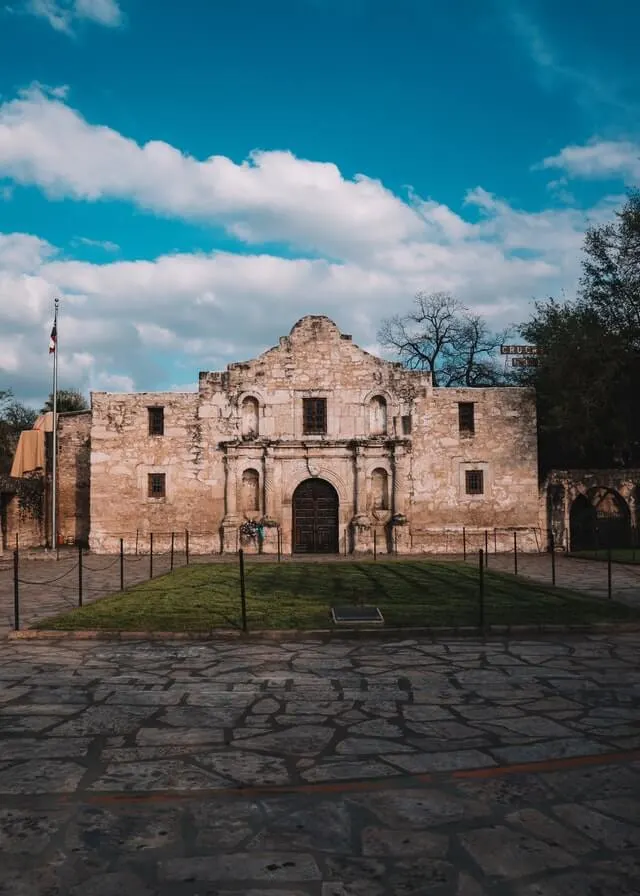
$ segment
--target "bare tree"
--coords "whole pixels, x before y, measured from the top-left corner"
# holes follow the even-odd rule
[[[472,312],[448,293],[420,293],[416,296],[413,309],[406,314],[383,320],[378,335],[378,341],[384,348],[394,351],[404,365],[411,369],[424,370],[431,373],[433,386],[491,386],[506,382],[507,378],[496,356],[497,349],[509,336],[509,329],[499,333],[492,333],[483,319]]]

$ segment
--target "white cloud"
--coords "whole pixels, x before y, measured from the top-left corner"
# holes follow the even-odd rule
[[[37,237],[25,234],[0,234],[0,271],[12,273],[30,274],[37,270],[45,260],[54,255],[56,251],[48,242]]]
[[[87,21],[107,27],[117,27],[122,24],[123,19],[122,12],[116,0],[27,0],[25,7],[27,12],[35,16],[45,18],[54,30],[70,34],[73,30],[73,26],[80,21]]]
[[[98,248],[110,253],[115,253],[119,251],[120,247],[117,243],[107,240],[103,241],[85,237],[76,237],[72,242],[73,246],[82,245],[92,248]]]
[[[200,161],[161,141],[151,141],[142,146],[109,128],[88,124],[77,112],[38,85],[0,106],[0,174],[22,184],[36,184],[54,198],[68,197],[85,200],[126,199],[151,212],[194,220],[222,222],[231,233],[249,243],[286,242],[300,249],[325,253],[333,257],[367,254],[379,246],[418,237],[427,227],[420,213],[385,188],[379,181],[358,174],[352,181],[344,178],[335,164],[298,159],[287,151],[255,151],[239,165],[223,155]]]
[[[624,140],[615,141],[595,139],[586,144],[566,146],[556,155],[547,157],[537,167],[562,170],[570,177],[591,179],[620,178],[632,185],[640,184],[640,143]]]
[[[50,380],[47,346],[54,296],[62,296],[60,322],[60,385],[120,389],[122,385],[149,390],[173,382],[193,381],[199,369],[223,369],[228,362],[250,358],[276,342],[305,313],[327,313],[361,345],[373,346],[381,318],[408,308],[416,291],[450,290],[498,327],[527,317],[529,300],[572,288],[577,276],[583,227],[581,216],[551,212],[529,215],[479,190],[472,193],[486,206],[481,221],[469,225],[475,236],[396,244],[381,250],[363,266],[355,261],[335,262],[324,259],[287,259],[268,254],[243,255],[226,252],[164,255],[150,261],[113,261],[100,264],[60,259],[49,244],[30,235],[8,234],[0,243],[0,308],[0,380],[0,384],[12,385],[18,394],[43,396]]]
[[[253,255],[228,252],[163,254],[151,260],[84,262],[32,234],[0,233],[0,388],[11,384],[18,395],[41,398],[49,391],[50,369],[47,348],[54,296],[61,295],[60,338],[60,386],[151,389],[194,380],[199,369],[222,369],[228,362],[250,358],[275,343],[303,313],[327,313],[361,345],[373,346],[381,319],[409,307],[415,292],[449,290],[497,327],[527,318],[531,299],[573,290],[579,271],[580,250],[586,225],[608,218],[621,197],[607,197],[586,212],[572,206],[527,213],[479,186],[467,192],[461,211],[408,191],[403,199],[378,181],[361,175],[347,180],[334,164],[301,160],[287,152],[257,152],[241,165],[219,155],[200,162],[161,142],[140,146],[111,129],[91,125],[51,92],[39,86],[0,107],[0,177],[41,187],[49,196],[91,201],[116,197],[156,213],[220,224],[256,247]],[[309,257],[280,258],[267,246],[284,240]],[[76,243],[116,251],[117,245],[79,236]]]

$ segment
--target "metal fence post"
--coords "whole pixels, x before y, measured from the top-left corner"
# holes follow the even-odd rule
[[[279,564],[281,561],[281,534],[280,526],[277,527],[277,560]]]
[[[373,559],[376,560],[377,558],[377,531],[374,527],[373,538]]]
[[[14,579],[14,629],[19,632],[20,629],[20,618],[19,595],[19,550],[17,547],[14,551],[13,561]]]
[[[463,526],[462,532],[463,544],[463,560],[466,561],[467,557],[466,536],[466,527]]]
[[[397,527],[394,527],[394,545],[395,551],[394,551],[396,558],[398,555],[398,544]]]
[[[498,528],[494,527],[494,554],[497,554],[497,529]]]
[[[514,574],[517,575],[518,573],[518,556],[517,537],[517,533],[515,530],[513,534],[514,548]]]
[[[486,556],[483,559],[483,551],[481,548],[479,551],[479,627],[484,628],[484,618],[485,614],[484,601],[485,594],[484,593],[484,568]]]
[[[171,534],[170,563],[170,570],[173,571],[174,567],[174,560],[175,538],[175,534],[173,531]]]
[[[120,590],[123,591],[124,589],[124,540],[122,537],[120,540]]]
[[[248,630],[247,622],[246,599],[245,579],[244,556],[244,552],[241,547],[238,552],[239,556],[240,576],[240,590],[241,602],[242,624],[242,631],[246,633]]]
[[[150,533],[149,550],[150,548],[149,561],[149,578],[152,579],[153,577],[153,533]]]
[[[489,552],[488,547],[488,531],[489,530],[485,529],[485,536],[484,559],[484,563],[486,568],[488,565],[488,556]]]
[[[610,546],[607,550],[607,589],[608,599],[611,600],[612,598],[612,551]]]
[[[83,606],[83,558],[82,546],[78,546],[78,606],[81,607]]]
[[[139,531],[140,530],[136,529],[136,534],[135,549],[135,553],[136,557],[138,555],[139,535]]]
[[[551,562],[552,584],[554,587],[556,583],[556,573],[555,550],[555,546],[553,533],[551,530],[550,535],[550,542]]]
[[[189,563],[189,531],[187,528],[185,531],[185,550],[186,564],[188,567]]]

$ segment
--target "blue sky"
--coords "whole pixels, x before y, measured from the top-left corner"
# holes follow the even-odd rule
[[[533,299],[575,290],[583,231],[588,222],[606,220],[632,185],[640,183],[640,75],[635,44],[640,14],[627,0],[545,2],[505,0],[282,0],[237,2],[109,0],[0,0],[0,382],[34,402],[48,390],[50,373],[46,349],[53,295],[62,296],[60,372],[64,384],[97,389],[191,388],[199,369],[215,369],[271,346],[303,313],[327,313],[361,345],[374,349],[381,318],[408,309],[417,290],[449,290],[498,326],[527,317]]]

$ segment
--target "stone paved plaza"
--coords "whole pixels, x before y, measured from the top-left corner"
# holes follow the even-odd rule
[[[357,642],[156,644],[144,642],[3,642],[0,647],[0,894],[4,896],[304,896],[508,896],[623,896],[640,892],[640,634],[559,639]]]

